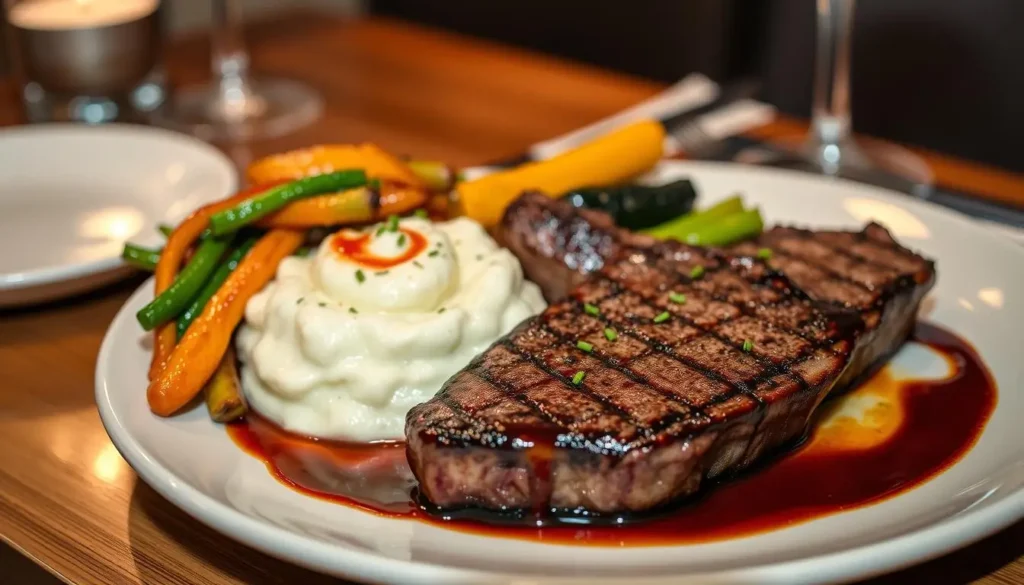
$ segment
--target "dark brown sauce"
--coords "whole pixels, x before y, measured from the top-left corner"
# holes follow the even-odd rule
[[[856,435],[856,425],[842,426],[843,419],[813,433],[800,447],[743,475],[710,487],[703,496],[645,520],[616,525],[500,525],[473,519],[446,519],[423,512],[409,495],[414,483],[405,460],[404,443],[350,444],[305,438],[290,434],[257,417],[229,426],[229,434],[245,451],[262,460],[277,479],[304,494],[391,517],[402,517],[474,533],[556,543],[612,546],[680,544],[725,539],[768,531],[873,503],[906,491],[930,479],[960,459],[974,444],[996,405],[996,383],[972,346],[952,333],[933,325],[919,323],[912,338],[944,356],[954,374],[943,380],[895,380],[885,367],[853,393],[892,396],[902,408],[884,409],[891,431],[882,442],[871,443],[879,431],[862,431],[866,444]],[[841,398],[823,406],[818,421],[827,419],[840,404]]]

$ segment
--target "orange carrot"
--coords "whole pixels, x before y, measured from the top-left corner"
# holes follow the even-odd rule
[[[366,188],[358,188],[327,195],[317,196],[291,203],[279,211],[263,219],[257,224],[262,227],[285,228],[304,228],[380,221],[391,215],[403,214],[422,206],[427,201],[427,193],[422,190],[384,182],[379,191],[379,202],[376,195]]]
[[[172,284],[182,264],[190,253],[192,246],[209,224],[209,218],[212,214],[231,207],[274,184],[266,184],[248,188],[226,199],[203,206],[195,211],[175,228],[168,238],[161,255],[154,274],[155,285],[154,296],[159,296]],[[155,329],[153,354],[148,379],[153,380],[162,368],[174,347],[177,339],[175,323],[171,321]]]
[[[265,183],[273,180],[294,179],[345,169],[363,169],[368,177],[397,182],[420,189],[425,189],[425,184],[412,170],[408,165],[390,153],[373,144],[345,144],[319,145],[272,155],[253,162],[246,170],[247,179],[253,183]]]
[[[147,390],[147,398],[151,411],[160,416],[170,416],[190,402],[200,392],[216,370],[227,350],[235,328],[243,318],[246,302],[272,279],[281,260],[295,251],[305,238],[302,232],[287,230],[271,230],[257,242],[207,304],[170,355],[165,365],[151,382]]]

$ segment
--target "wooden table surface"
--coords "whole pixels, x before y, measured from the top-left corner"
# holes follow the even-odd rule
[[[93,401],[94,365],[101,339],[113,315],[140,281],[136,279],[78,299],[0,315],[0,540],[71,584],[301,584],[341,583],[275,560],[228,540],[176,509],[138,479],[111,444],[101,426]],[[253,29],[250,37],[257,69],[307,79],[327,96],[327,115],[315,125],[284,138],[225,149],[241,165],[255,156],[319,141],[374,141],[391,150],[468,165],[514,154],[531,143],[580,126],[621,109],[661,89],[658,84],[391,21],[371,20],[349,22],[298,15]],[[1024,522],[967,549],[870,583],[1024,583]],[[943,157],[929,156],[941,183],[1024,204],[1024,178]],[[207,45],[201,38],[179,42],[170,53],[172,77],[178,81],[200,81],[206,77]],[[20,572],[27,563],[0,546],[0,583],[34,584],[42,573]],[[0,85],[0,125],[18,122],[18,110],[11,87]],[[800,126],[785,120],[761,131],[765,136]]]

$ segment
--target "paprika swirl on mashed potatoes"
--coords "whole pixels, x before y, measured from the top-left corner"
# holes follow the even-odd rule
[[[402,439],[406,411],[435,394],[447,379],[499,338],[525,319],[546,307],[538,286],[524,279],[520,263],[509,251],[498,246],[478,223],[464,217],[438,224],[419,218],[406,218],[360,230],[342,230],[325,239],[310,257],[289,257],[280,263],[275,279],[247,303],[245,321],[236,335],[243,389],[254,410],[289,431],[316,437],[354,441]]]

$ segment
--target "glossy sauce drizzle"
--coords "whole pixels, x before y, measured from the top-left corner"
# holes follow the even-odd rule
[[[475,518],[444,519],[422,512],[409,495],[414,482],[407,466],[402,442],[359,446],[294,436],[257,417],[229,426],[229,433],[242,448],[264,462],[276,478],[303,494],[393,517],[404,517],[473,533],[558,543],[613,546],[632,545],[660,545],[701,542],[756,534],[876,502],[913,488],[949,467],[963,456],[977,440],[996,403],[995,382],[971,345],[953,334],[930,324],[918,324],[913,339],[943,356],[951,372],[940,380],[897,380],[888,366],[851,394],[853,398],[887,395],[898,402],[882,406],[902,413],[881,442],[859,441],[852,426],[837,412],[843,409],[844,398],[822,405],[812,434],[800,447],[749,472],[702,491],[704,495],[646,520],[616,525],[498,525]]]
[[[333,236],[331,243],[332,248],[336,254],[362,265],[367,268],[379,270],[391,268],[414,259],[427,248],[428,242],[425,236],[418,231],[399,227],[401,233],[408,237],[408,243],[400,255],[392,257],[383,257],[373,253],[370,247],[374,234],[370,232],[365,232],[354,234],[342,231]]]

